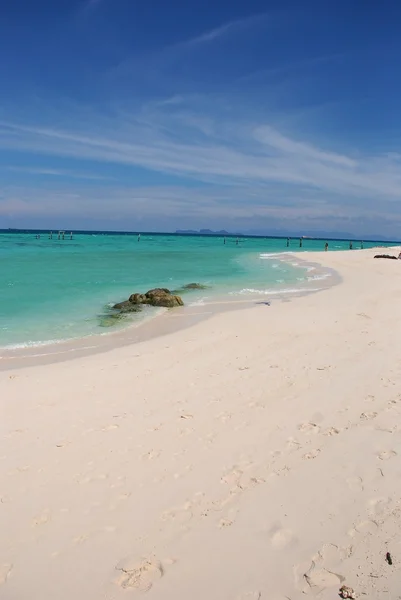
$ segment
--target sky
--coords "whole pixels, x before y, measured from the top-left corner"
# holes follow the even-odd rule
[[[98,229],[136,231],[168,231],[206,228],[248,232],[309,234],[327,232],[401,239],[401,3],[397,0],[202,0],[14,0],[0,5],[0,228]]]

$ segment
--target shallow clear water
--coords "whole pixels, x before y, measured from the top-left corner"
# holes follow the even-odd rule
[[[136,235],[76,234],[72,239],[58,240],[55,234],[51,240],[44,234],[37,240],[34,233],[1,233],[0,239],[0,346],[18,346],[108,332],[107,305],[126,299],[133,292],[143,292],[153,287],[176,289],[193,281],[211,286],[206,290],[187,293],[184,298],[186,303],[203,302],[217,294],[243,295],[259,293],[263,296],[276,289],[290,290],[306,281],[308,276],[306,270],[274,259],[266,260],[265,254],[286,252],[286,240],[254,238],[240,238],[238,245],[235,238],[227,238],[225,246],[222,237],[142,234],[139,244]],[[303,250],[323,250],[324,242],[304,239]],[[342,242],[330,242],[330,249],[345,249],[349,244]],[[299,243],[294,241],[289,250],[299,250]],[[150,313],[146,311],[133,319],[142,319]]]

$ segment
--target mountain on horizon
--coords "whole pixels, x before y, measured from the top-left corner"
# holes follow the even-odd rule
[[[216,231],[208,229],[195,230],[189,229],[187,230],[176,230],[175,234],[198,235],[224,235],[233,236],[237,235],[244,236],[249,236],[287,238],[307,238],[322,239],[360,241],[397,241],[390,237],[379,234],[375,234],[365,235],[363,238],[349,232],[318,230],[309,230],[298,232],[276,229],[256,229],[244,230],[242,233],[238,232],[229,232],[225,230]]]

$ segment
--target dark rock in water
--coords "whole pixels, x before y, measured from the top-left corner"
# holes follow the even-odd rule
[[[184,304],[181,298],[165,288],[157,288],[148,291],[144,294],[135,293],[130,296],[129,300],[114,306],[117,308],[123,306],[122,310],[125,312],[130,312],[129,305],[135,307],[139,305],[145,304],[157,307],[172,307],[181,306]]]
[[[115,304],[112,308],[119,311],[121,313],[125,313],[138,312],[142,309],[141,308],[139,304],[134,304],[128,300]]]
[[[199,283],[191,283],[183,286],[182,287],[172,291],[172,294],[176,295],[179,294],[194,290],[204,290],[210,288],[207,285]]]
[[[148,301],[147,303],[153,306],[162,307],[170,307],[170,308],[179,306],[183,306],[184,304],[181,298],[177,295],[170,294],[163,296],[159,295],[153,296],[148,297]]]
[[[199,283],[192,283],[184,285],[182,289],[187,290],[199,289],[200,290],[207,289],[209,286]]]
[[[120,322],[125,319],[127,315],[124,313],[109,313],[111,314],[100,315],[99,325],[102,327],[111,327],[115,326]]]
[[[149,304],[153,306],[164,307],[172,307],[181,306],[184,304],[182,300],[179,296],[172,294],[168,289],[162,288],[157,288],[146,292],[145,297],[145,304]]]
[[[172,307],[181,306],[184,304],[181,298],[165,288],[157,288],[148,291],[144,294],[136,293],[131,295],[128,300],[115,304],[111,309],[119,311],[116,315],[123,315],[127,313],[137,312],[141,310],[141,305],[149,305],[157,307]]]
[[[143,294],[135,293],[130,296],[128,302],[132,304],[133,305],[145,304],[146,302],[146,296]]]

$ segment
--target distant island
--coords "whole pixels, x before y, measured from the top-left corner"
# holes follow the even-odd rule
[[[185,234],[204,235],[238,235],[236,234],[231,234],[225,230],[214,231],[209,229],[200,229],[199,231],[195,230],[176,230],[175,233],[178,234]],[[242,234],[237,234],[240,235]]]

